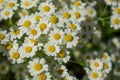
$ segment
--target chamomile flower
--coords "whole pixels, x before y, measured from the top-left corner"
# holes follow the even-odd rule
[[[6,0],[7,4],[6,2],[6,6],[8,9],[15,10],[18,8],[19,4],[18,5],[17,0],[13,1],[15,0]]]
[[[59,53],[60,49],[58,45],[52,42],[49,42],[45,44],[44,47],[45,54],[47,54],[49,56],[55,56]]]
[[[62,44],[63,36],[64,36],[64,32],[63,31],[58,29],[53,29],[55,30],[51,30],[49,36],[49,40],[53,42],[58,44]]]
[[[80,24],[76,22],[70,22],[66,24],[67,29],[71,29],[69,30],[74,31],[78,33],[79,33],[81,28]]]
[[[96,71],[101,70],[102,70],[103,66],[103,62],[99,59],[94,59],[96,60],[91,60],[90,63],[90,68],[93,70],[98,70]]]
[[[112,65],[110,61],[104,61],[103,64],[103,71],[107,73],[109,73],[111,71],[112,67]]]
[[[120,54],[117,52],[113,54],[111,54],[111,58],[112,62],[117,63],[117,62],[120,63]]]
[[[113,15],[120,15],[120,7],[112,7],[113,13]]]
[[[45,59],[41,58],[42,59],[36,58],[35,58],[31,61],[29,61],[29,65],[27,66],[31,75],[35,75],[40,74],[45,71],[48,71],[48,65],[46,63]]]
[[[16,63],[20,63],[24,62],[24,58],[22,58],[20,53],[19,53],[17,49],[11,49],[9,52],[9,59],[13,61],[11,61],[14,65]]]
[[[7,20],[5,19],[12,18],[13,14],[14,14],[13,10],[5,8],[5,9],[2,10],[0,16],[1,14],[1,18]]]
[[[21,8],[25,9],[29,9],[33,7],[34,6],[35,6],[32,2],[32,0],[21,0],[20,4]]]
[[[3,61],[4,62],[0,62],[0,74],[7,74],[9,70],[9,66],[8,63]]]
[[[37,48],[34,44],[30,43],[23,43],[22,46],[21,45],[18,51],[21,55],[23,57],[30,58],[28,57],[33,57],[35,54],[37,50]]]
[[[0,28],[0,43],[3,44],[7,44],[5,43],[9,41],[9,38],[6,30],[3,30],[3,32]]]
[[[71,20],[72,22],[76,22],[80,23],[81,21],[85,20],[86,13],[85,9],[79,9],[73,8],[71,12]]]
[[[120,76],[120,65],[116,65],[114,69],[114,75]]]
[[[10,39],[11,41],[15,39],[20,39],[23,35],[23,34],[19,28],[15,29],[14,28],[10,28]]]
[[[73,32],[68,29],[66,29],[65,32],[64,39],[64,43],[65,43],[67,48],[72,48],[72,47],[77,45],[78,41],[79,38],[75,35],[78,33],[74,32]]]
[[[20,10],[18,14],[19,14],[20,17],[23,17],[28,15],[28,11],[24,9],[23,9],[21,10]]]
[[[100,71],[90,71],[90,73],[88,75],[89,80],[101,80],[101,77],[102,75]]]
[[[38,22],[43,18],[43,14],[41,12],[37,12],[31,15],[34,17],[34,18],[36,22]]]
[[[0,0],[0,9],[3,9],[5,4],[5,0]]]
[[[45,17],[43,20],[42,18],[38,24],[37,25],[37,29],[38,27],[41,32],[41,34],[47,34],[51,26],[51,23],[50,25],[47,19],[46,21]]]
[[[110,27],[114,28],[116,30],[120,28],[120,16],[114,15],[112,16],[111,17],[111,23]]]
[[[89,6],[88,6],[86,10],[88,16],[92,17],[92,18],[96,17],[96,13],[97,14],[95,9],[93,7]]]
[[[24,33],[28,31],[28,29],[34,25],[35,21],[31,16],[24,16],[26,17],[21,17],[23,18],[19,19],[18,24],[19,27],[20,25],[19,29]]]
[[[49,72],[45,72],[35,75],[35,80],[51,80],[51,76]]]
[[[110,61],[111,59],[107,52],[106,52],[102,53],[101,57],[102,55],[102,60],[105,61]]]
[[[114,6],[118,5],[117,4],[117,1],[115,0],[103,0],[105,1],[107,5]]]
[[[57,78],[58,79],[62,77],[66,74],[68,70],[67,69],[64,65],[58,65],[55,67],[54,68],[53,72]]]
[[[60,63],[64,63],[62,62],[67,63],[69,61],[70,57],[69,53],[70,55],[70,52],[63,49],[62,51],[61,49],[55,58],[55,60],[56,60]]]
[[[110,48],[111,47],[119,50],[120,48],[120,42],[118,38],[116,37],[115,37],[109,41]]]
[[[37,27],[35,27],[35,25],[29,29],[26,33],[28,36],[28,37],[36,39],[39,37],[40,37],[41,33],[40,29]]]
[[[44,15],[49,16],[55,12],[55,8],[53,4],[51,2],[45,1],[47,2],[42,2],[39,6],[38,8]]]

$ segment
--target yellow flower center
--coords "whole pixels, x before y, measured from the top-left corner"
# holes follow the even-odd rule
[[[42,74],[39,74],[38,77],[39,80],[46,80],[47,77],[46,76],[43,72]]]
[[[53,36],[55,40],[59,40],[61,37],[62,36],[58,33],[55,33]]]
[[[120,21],[118,21],[120,20],[116,18],[115,20],[114,18],[114,24],[117,25],[118,25]]]
[[[11,3],[8,3],[8,5],[10,8],[14,7],[15,4],[13,2],[9,2]]]
[[[14,59],[18,59],[20,56],[18,52],[13,52],[12,55],[13,60]]]
[[[38,63],[34,64],[34,70],[36,71],[40,71],[42,68],[42,64],[41,63]]]
[[[76,6],[80,6],[82,4],[78,1],[74,1],[74,3],[72,3]]]
[[[27,20],[26,20],[23,25],[24,25],[25,29],[26,28],[30,27],[31,23],[31,21]]]
[[[8,42],[6,46],[6,49],[9,50],[13,47],[13,44],[10,42]]]
[[[74,15],[76,18],[77,19],[81,17],[81,14],[78,12],[74,12]]]
[[[21,11],[21,15],[24,16],[26,15],[26,12],[25,11]]]
[[[120,8],[115,8],[115,12],[118,14],[120,14]]]
[[[49,47],[48,45],[48,51],[53,52],[55,51],[55,46],[54,45],[50,45]]]
[[[103,63],[103,67],[104,69],[108,69],[109,67],[107,63]]]
[[[114,57],[115,62],[119,61],[119,57],[117,56]]]
[[[59,20],[58,17],[54,16],[51,16],[50,21],[55,24],[58,23]]]
[[[95,72],[93,72],[92,75],[93,78],[98,78],[98,74]]]
[[[112,3],[114,0],[108,0]]]
[[[61,79],[63,80],[67,80],[67,78],[65,77],[63,78]]]
[[[99,67],[99,63],[98,62],[94,62],[94,67]]]
[[[35,20],[38,21],[42,18],[41,16],[37,15],[36,17],[35,15]]]
[[[33,29],[29,32],[33,35],[36,35],[37,34],[37,30],[35,29]]]
[[[47,26],[45,23],[41,23],[39,26],[41,30],[45,30]]]
[[[38,41],[35,39],[30,39],[30,41],[36,45],[38,44]]]
[[[0,33],[0,40],[2,40],[6,37],[4,35]]]
[[[64,51],[60,51],[58,54],[58,55],[60,58],[64,58],[66,55]]]
[[[4,2],[4,0],[0,0],[0,3]]]
[[[10,14],[10,12],[8,11],[6,11],[4,12],[5,16],[9,16]]]
[[[76,29],[76,25],[74,24],[70,24],[69,28],[70,26],[70,29],[75,30]]]
[[[15,30],[12,32],[13,35],[17,35],[21,32],[19,30]]]
[[[59,68],[58,67],[57,71],[61,76],[63,72],[63,69]]]
[[[87,10],[88,14],[92,14],[93,12],[94,11],[90,8]]]
[[[32,47],[30,46],[26,46],[25,48],[25,52],[28,53],[32,52]]]
[[[50,11],[50,7],[48,6],[44,6],[43,8],[44,12],[49,12]]]
[[[26,2],[24,2],[25,7],[26,6],[30,6],[30,4],[27,0]]]
[[[116,71],[119,72],[120,72],[120,67],[117,67]]]
[[[107,58],[107,55],[106,54],[102,54],[102,58],[105,59]]]
[[[63,15],[63,17],[68,19],[72,16],[67,12],[64,12]]]
[[[66,42],[70,42],[73,41],[73,36],[70,34],[66,34],[64,39],[65,39]]]

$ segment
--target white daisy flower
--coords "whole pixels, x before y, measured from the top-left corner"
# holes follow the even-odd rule
[[[66,45],[67,48],[72,48],[72,47],[77,45],[78,41],[79,38],[75,35],[78,33],[74,32],[73,32],[68,29],[65,30],[64,40],[63,40]]]
[[[39,28],[37,27],[35,27],[35,25],[29,29],[26,33],[28,36],[28,37],[36,39],[41,36],[41,32]]]
[[[9,35],[8,35],[6,30],[1,30],[0,28],[0,43],[3,44],[7,44],[5,43],[9,41]]]
[[[4,19],[12,18],[13,14],[14,14],[13,10],[5,8],[5,9],[2,10],[0,16],[1,14],[1,18]]]
[[[45,19],[41,19],[39,23],[37,24],[37,28],[39,28],[41,32],[41,34],[47,34],[51,26],[51,25],[48,21],[48,20],[44,18]]]
[[[111,23],[110,27],[112,27],[116,30],[120,28],[120,16],[115,15],[111,16],[111,21],[110,19]]]
[[[19,14],[20,17],[23,17],[28,15],[28,11],[24,9],[23,9],[21,10],[20,10],[18,14]]]
[[[113,15],[120,15],[120,7],[112,7],[112,9],[113,11],[112,10]]]
[[[24,61],[24,60],[21,56],[21,54],[17,51],[19,50],[15,49],[12,48],[9,52],[9,57],[8,58],[13,61],[11,61],[13,64],[18,63],[23,63]]]
[[[105,1],[107,5],[114,6],[118,5],[117,4],[117,1],[115,0],[103,0]]]
[[[98,70],[96,71],[100,70],[98,71],[102,70],[103,66],[103,62],[99,59],[96,58],[95,60],[91,60],[90,63],[90,68],[93,70]]]
[[[18,26],[20,26],[19,29],[24,33],[28,31],[28,29],[34,25],[35,21],[31,16],[24,16],[26,17],[22,17],[22,18],[18,20]]]
[[[51,2],[45,1],[47,2],[43,2],[39,5],[38,9],[46,16],[49,16],[55,12],[55,8],[53,4]]]
[[[116,63],[120,63],[120,55],[117,51],[117,53],[111,54],[111,58],[112,62]]]
[[[0,0],[0,9],[3,9],[5,4],[5,0]]]
[[[85,20],[85,17],[87,13],[86,13],[85,9],[79,9],[73,8],[71,12],[71,20],[72,22],[76,22],[77,21],[79,23],[84,20]]]
[[[21,0],[20,4],[21,8],[25,9],[29,9],[33,7],[34,6],[36,5],[32,3],[34,1],[30,0]]]
[[[49,42],[45,44],[44,47],[45,54],[47,54],[49,56],[56,56],[57,54],[58,52],[59,54],[60,49],[58,45],[52,42]]]
[[[31,75],[36,75],[41,73],[45,71],[48,71],[48,65],[46,63],[45,59],[41,58],[42,59],[36,58],[35,58],[31,61],[29,61],[29,65],[27,66]]]
[[[88,73],[88,76],[89,80],[101,80],[102,74],[100,71],[90,71],[90,73]]]
[[[65,63],[67,63],[69,61],[70,57],[69,53],[70,55],[70,52],[63,49],[64,50],[60,50],[56,57],[54,59],[58,61],[60,64],[64,62]]]
[[[49,36],[49,41],[52,41],[53,43],[62,44],[63,36],[64,36],[64,32],[61,30],[55,28],[55,29],[50,31]]]
[[[87,11],[87,15],[93,18],[96,17],[96,13],[97,14],[95,9],[93,8],[95,7],[87,6],[86,13]]]
[[[110,61],[111,59],[107,52],[106,52],[102,53],[101,57],[102,55],[102,60],[105,61]]]
[[[76,22],[70,22],[66,24],[67,29],[71,29],[69,30],[74,31],[78,33],[80,32],[81,28],[80,24]]]
[[[17,1],[18,0],[6,0],[7,3],[5,5],[8,9],[15,10],[17,9],[19,5]]]
[[[60,13],[59,15],[59,10],[57,13],[56,11],[53,15],[52,14],[49,18],[50,23],[53,28],[60,27],[64,27],[63,18],[62,20]]]
[[[56,65],[58,66],[54,67],[53,72],[57,78],[59,80],[59,78],[60,78],[66,75],[68,70],[67,69],[64,65]]]
[[[36,22],[38,22],[43,18],[43,14],[41,12],[37,12],[31,15],[34,17],[34,18]]]
[[[0,74],[7,74],[9,70],[9,66],[7,62],[2,61],[1,63],[0,61]]]
[[[45,72],[35,75],[35,80],[51,80],[51,76],[49,72]]]
[[[112,67],[112,65],[110,61],[104,61],[103,64],[103,71],[107,73],[109,73],[111,71]]]
[[[18,51],[21,55],[22,57],[26,57],[27,58],[32,57],[36,54],[37,48],[38,47],[31,43],[23,43],[22,46],[21,45]]]
[[[12,41],[17,38],[20,39],[23,35],[22,31],[19,29],[10,28],[10,34],[9,32],[10,36],[10,40]]]

